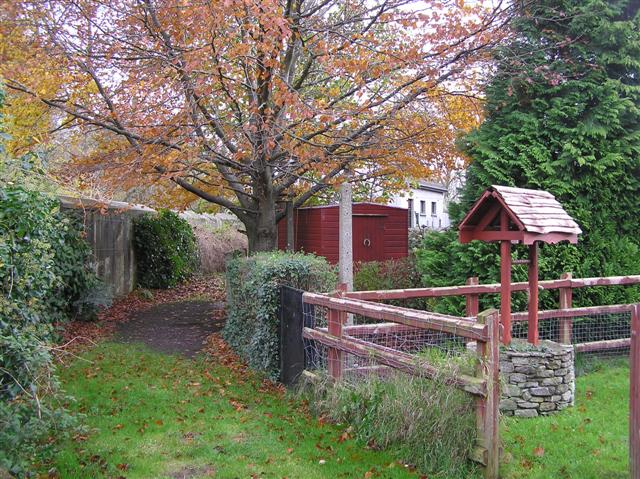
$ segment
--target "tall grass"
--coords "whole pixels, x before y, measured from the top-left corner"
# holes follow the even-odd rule
[[[396,450],[399,458],[432,477],[462,478],[474,477],[478,469],[471,464],[468,458],[475,444],[476,432],[474,397],[445,384],[441,379],[433,380],[413,377],[398,372],[382,377],[372,375],[356,382],[334,384],[327,376],[319,376],[319,380],[303,382],[299,391],[308,401],[311,409],[315,414],[327,417],[337,422],[351,424],[354,433],[373,447]]]
[[[218,227],[213,227],[205,224],[197,223],[192,223],[192,228],[196,238],[199,252],[200,264],[200,272],[207,274],[224,271],[226,256],[236,251],[245,251],[247,248],[247,236],[241,233],[232,225],[228,224]]]

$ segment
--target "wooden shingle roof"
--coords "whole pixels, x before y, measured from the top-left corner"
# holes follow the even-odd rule
[[[511,240],[531,244],[535,241],[554,243],[565,240],[576,243],[577,237],[582,231],[578,225],[551,193],[545,191],[494,185],[487,189],[481,197],[476,201],[459,226],[461,242],[466,242],[476,239],[490,241]],[[503,210],[509,218],[508,227],[501,227],[499,222]]]

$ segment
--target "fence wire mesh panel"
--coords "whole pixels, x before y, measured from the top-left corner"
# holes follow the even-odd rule
[[[540,311],[539,332],[540,339],[546,339],[562,343],[575,345],[577,353],[604,356],[623,356],[629,353],[631,329],[631,305],[619,305],[615,306],[603,306],[600,312],[598,307],[560,313],[554,311]],[[514,338],[527,338],[527,321],[520,319],[513,323],[512,334]]]
[[[442,369],[443,374],[459,373],[471,376],[474,372],[476,353],[475,342],[460,335],[374,319],[363,315],[354,314],[348,316],[348,322],[342,328],[342,337],[355,340],[365,349],[369,344],[381,347],[383,351],[419,365],[426,364]],[[355,381],[372,376],[386,377],[393,372],[392,368],[369,356],[342,351],[340,356],[342,380]],[[304,339],[307,370],[325,371],[328,366],[328,347],[319,341]],[[328,331],[329,311],[327,307],[315,305],[305,304],[305,326],[324,332]]]

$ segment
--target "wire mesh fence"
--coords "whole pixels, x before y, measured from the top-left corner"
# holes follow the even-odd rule
[[[628,356],[631,331],[631,305],[619,306],[617,310],[601,312],[586,312],[576,311],[576,315],[571,317],[561,316],[548,316],[542,311],[543,318],[539,322],[539,339],[561,342],[569,342],[576,346],[576,353],[600,356]],[[528,325],[526,321],[517,321],[513,323],[512,334],[514,338],[526,339]]]
[[[379,320],[356,314],[349,314],[347,324],[342,327],[342,337],[356,341],[364,347],[374,345],[395,356],[418,364],[422,363],[441,368],[443,373],[458,373],[473,375],[475,360],[475,343],[462,336],[446,332],[421,328]],[[340,355],[342,380],[353,381],[372,376],[385,377],[393,373],[392,368],[378,362],[372,357],[358,355],[343,351]],[[306,369],[315,370],[326,370],[328,366],[328,347],[318,341],[304,339]],[[304,313],[304,326],[327,332],[329,313],[327,307],[305,304]]]

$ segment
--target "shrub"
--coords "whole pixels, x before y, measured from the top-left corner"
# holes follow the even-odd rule
[[[237,251],[243,251],[247,249],[247,237],[235,229],[234,225],[228,224],[215,228],[202,223],[198,224],[192,224],[193,231],[197,241],[199,261],[200,261],[199,268],[202,273],[208,274],[224,271],[226,258],[229,255]]]
[[[279,285],[285,285],[308,291],[325,292],[335,288],[336,284],[335,268],[328,264],[324,258],[300,253],[268,252],[246,257],[236,257],[227,262],[227,307],[228,315],[223,332],[224,338],[239,355],[254,369],[265,372],[268,377],[275,380],[279,378],[280,373],[279,340]]]
[[[168,210],[161,210],[157,215],[145,214],[134,220],[134,243],[137,265],[138,282],[140,286],[150,288],[167,288],[187,279],[197,270],[198,260],[196,240],[190,225],[176,214]]]
[[[334,383],[322,375],[318,381],[302,383],[300,389],[302,397],[306,398],[313,413],[331,419],[336,422],[349,424],[357,436],[372,447],[389,448],[396,451],[403,461],[413,464],[422,472],[440,477],[438,473],[446,472],[446,477],[464,478],[473,477],[469,456],[475,444],[476,431],[474,398],[465,392],[456,389],[438,379],[432,380],[412,377],[401,372],[381,378],[373,375],[354,383]]]
[[[56,391],[56,382],[52,372],[49,344],[54,338],[53,323],[78,316],[78,308],[87,313],[86,299],[99,283],[89,266],[90,249],[83,239],[80,225],[73,219],[60,212],[59,201],[45,195],[19,187],[0,188],[0,353],[0,468],[5,468],[15,474],[22,473],[35,444],[47,436],[48,432],[65,413],[51,404]]]
[[[421,278],[417,268],[415,256],[410,256],[405,258],[359,263],[356,266],[354,274],[354,290],[358,291],[373,290],[406,289],[421,287]],[[392,304],[419,309],[423,309],[427,303],[424,298],[406,300],[398,300],[388,301]]]

